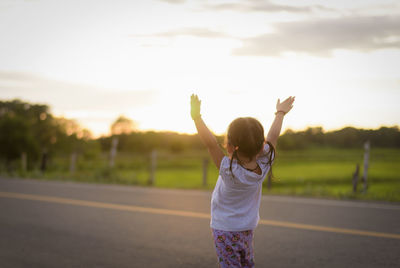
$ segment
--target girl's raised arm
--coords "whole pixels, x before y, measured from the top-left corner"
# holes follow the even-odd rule
[[[200,110],[201,102],[197,95],[192,94],[191,99],[191,116],[194,121],[199,135],[201,140],[206,146],[209,152],[214,163],[219,170],[220,165],[223,158],[225,156],[222,150],[218,144],[215,137],[208,128],[205,124],[201,117]]]
[[[275,118],[273,122],[267,135],[267,141],[268,141],[276,148],[278,138],[280,134],[282,126],[283,119],[285,114],[289,112],[292,109],[295,98],[291,96],[281,103],[279,98],[276,105],[276,109]]]

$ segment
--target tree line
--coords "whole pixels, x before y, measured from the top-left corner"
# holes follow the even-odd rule
[[[321,146],[343,148],[361,148],[366,141],[370,142],[372,146],[383,148],[400,148],[400,132],[398,126],[388,127],[383,126],[378,129],[359,129],[352,127],[346,127],[339,130],[324,132],[323,128],[319,127],[310,127],[303,131],[297,131],[287,130],[279,139],[279,143],[278,147],[281,149],[303,149],[315,146]]]
[[[31,104],[17,99],[10,101],[0,101],[0,168],[12,170],[19,164],[18,162],[21,157],[27,159],[26,164],[26,169],[32,169],[39,165],[42,170],[45,170],[48,162],[54,155],[61,154],[68,154],[73,152],[84,153],[89,153],[98,146],[96,141],[91,138],[90,130],[82,129],[76,121],[70,119],[54,117],[50,112],[49,106],[41,104]]]
[[[155,149],[178,153],[189,150],[205,150],[197,135],[181,134],[173,132],[138,131],[133,121],[125,117],[121,116],[110,126],[111,134],[100,138],[93,138],[89,130],[83,128],[74,120],[53,116],[48,106],[41,104],[33,104],[16,99],[9,101],[0,101],[0,169],[13,170],[18,166],[22,158],[26,157],[27,169],[39,168],[45,170],[48,162],[55,156],[77,154],[85,158],[96,158],[102,153],[109,153],[113,138],[118,137],[117,151],[140,153],[146,154]],[[315,146],[321,146],[347,148],[361,148],[365,141],[369,140],[373,147],[385,147],[400,148],[400,132],[398,126],[382,127],[378,129],[359,129],[352,127],[348,127],[338,130],[325,132],[322,127],[311,127],[301,131],[286,130],[280,137],[277,150],[304,149]],[[224,136],[216,136],[220,143],[224,145]]]

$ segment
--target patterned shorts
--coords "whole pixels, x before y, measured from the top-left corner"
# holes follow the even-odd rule
[[[253,230],[233,232],[229,231],[224,231],[212,229],[215,247],[219,263],[219,267],[223,268],[228,267],[254,267],[254,263]]]

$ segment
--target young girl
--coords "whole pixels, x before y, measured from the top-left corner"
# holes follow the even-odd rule
[[[292,109],[295,98],[291,96],[281,103],[279,99],[277,100],[275,118],[265,140],[263,127],[256,119],[249,117],[235,119],[229,126],[227,136],[227,143],[226,147],[229,157],[225,156],[216,139],[207,127],[201,118],[200,109],[201,102],[196,95],[191,95],[191,116],[195,123],[199,135],[209,152],[213,161],[219,170],[219,176],[212,195],[211,204],[211,225],[217,255],[220,267],[254,267],[253,232],[259,222],[259,211],[263,181],[270,169],[275,156],[275,149],[282,125],[284,115]]]

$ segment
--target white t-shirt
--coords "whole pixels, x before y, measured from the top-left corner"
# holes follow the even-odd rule
[[[259,211],[262,189],[262,184],[272,164],[268,164],[270,151],[269,145],[265,144],[262,154],[256,160],[263,173],[259,175],[244,168],[234,159],[232,163],[232,173],[230,170],[230,159],[226,156],[222,159],[219,172],[219,176],[212,194],[211,203],[211,220],[210,224],[211,228],[226,231],[239,231],[252,230],[257,226],[259,219]]]

